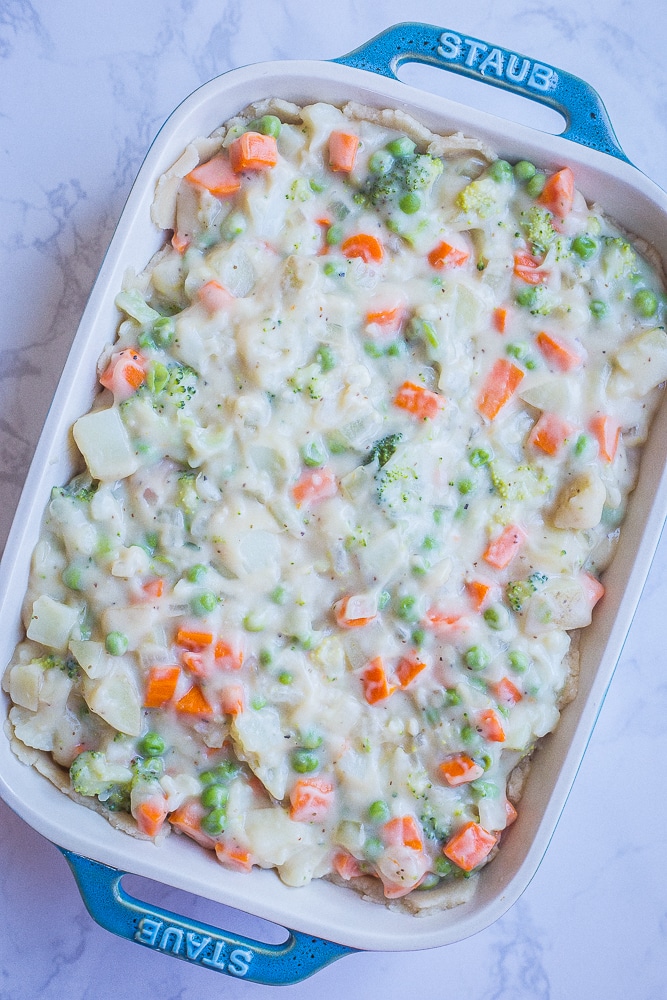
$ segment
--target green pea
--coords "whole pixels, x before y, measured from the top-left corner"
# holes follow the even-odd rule
[[[415,612],[416,598],[411,595],[407,595],[399,600],[396,612],[398,617],[404,620],[416,620],[417,616]]]
[[[413,154],[416,148],[416,144],[406,136],[401,136],[387,143],[386,148],[392,156],[399,158],[409,156]]]
[[[284,605],[289,597],[286,588],[281,585],[277,585],[271,593],[270,598],[275,604]]]
[[[464,660],[467,666],[473,670],[482,670],[486,668],[490,662],[490,658],[489,654],[485,648],[478,645],[469,648],[464,655]]]
[[[600,300],[592,300],[589,306],[589,309],[592,315],[596,318],[603,318],[606,314],[608,310],[606,303]]]
[[[290,685],[293,680],[293,675],[288,671],[282,671],[278,676],[278,681],[282,684],[286,686]]]
[[[495,630],[501,630],[507,627],[509,623],[509,611],[501,604],[497,604],[485,609],[483,617],[489,627]]]
[[[586,261],[591,259],[597,251],[598,245],[596,240],[589,236],[585,235],[580,235],[573,240],[571,245],[573,252],[577,254],[581,259]]]
[[[529,657],[524,652],[517,650],[513,650],[509,652],[508,658],[511,668],[518,673],[524,673],[528,668],[530,664]]]
[[[440,884],[440,878],[435,872],[427,872],[418,886],[416,886],[417,891],[427,891],[434,888]]]
[[[207,815],[202,818],[201,823],[201,827],[204,832],[214,837],[219,835],[224,832],[227,822],[227,816],[224,809],[221,808],[213,810]]]
[[[313,730],[309,730],[301,736],[300,741],[303,747],[303,748],[311,750],[317,749],[322,745],[323,741],[322,736]]]
[[[434,866],[436,873],[442,877],[451,873],[452,869],[452,864],[445,856],[437,856],[434,860]]]
[[[376,150],[369,159],[368,167],[371,173],[382,176],[388,174],[392,169],[394,165],[394,157],[388,149]]]
[[[138,747],[140,753],[145,756],[150,757],[159,757],[164,753],[166,746],[164,739],[156,732],[152,731],[145,734],[139,742]]]
[[[320,440],[314,439],[307,442],[301,449],[301,454],[305,465],[311,467],[319,467],[323,465],[326,460],[326,453]]]
[[[281,123],[279,118],[273,115],[265,115],[250,122],[247,127],[247,131],[253,131],[276,138],[279,136],[281,129]]]
[[[322,344],[318,349],[316,355],[316,359],[319,364],[322,371],[327,372],[336,367],[336,358],[331,348],[327,345]]]
[[[256,633],[263,631],[266,627],[264,619],[257,612],[250,612],[243,617],[243,626],[246,631]]]
[[[466,495],[470,493],[474,490],[475,486],[474,482],[471,479],[467,478],[466,479],[462,479],[457,483],[457,487],[459,494]]]
[[[511,165],[505,159],[498,159],[493,162],[489,168],[488,173],[496,182],[501,183],[509,181],[513,176],[513,171]]]
[[[506,354],[517,359],[520,359],[524,357],[527,350],[527,345],[523,343],[511,343],[506,346],[505,350]]]
[[[319,758],[315,753],[307,749],[298,749],[293,752],[291,760],[293,769],[299,773],[310,773],[318,769],[320,763]]]
[[[445,694],[443,704],[448,707],[453,707],[461,703],[461,697],[458,691],[454,688],[447,688]]]
[[[546,174],[537,171],[526,183],[526,191],[531,197],[536,198],[542,193],[546,182]]]
[[[135,775],[145,778],[154,779],[161,777],[165,769],[165,764],[162,756],[154,756],[142,760],[140,759],[135,760],[132,765]]]
[[[369,806],[368,811],[369,817],[374,821],[386,823],[390,816],[390,811],[387,803],[383,800],[376,800]]]
[[[490,452],[482,448],[475,448],[469,454],[469,459],[470,463],[473,467],[478,468],[488,464],[492,457]]]
[[[77,567],[73,566],[69,566],[62,572],[62,581],[68,588],[79,592],[83,587],[83,584],[81,570]]]
[[[635,294],[633,300],[633,305],[640,316],[648,318],[652,316],[657,312],[658,306],[658,299],[654,292],[649,289],[640,289]]]
[[[521,290],[516,297],[516,301],[520,306],[531,309],[536,305],[538,294],[536,287],[529,287]]]
[[[516,163],[513,168],[516,179],[521,182],[530,180],[536,173],[536,168],[534,164],[529,161],[521,160]]]
[[[420,648],[423,644],[425,640],[426,634],[424,629],[418,628],[419,629],[414,629],[411,635],[411,641],[415,647]]]
[[[417,192],[408,192],[399,199],[399,207],[401,211],[409,215],[414,214],[421,208],[421,198]]]
[[[265,667],[270,665],[273,660],[273,656],[269,649],[261,649],[259,655],[259,661],[261,665]]]
[[[196,583],[200,582],[207,572],[208,570],[207,566],[200,564],[195,564],[186,571],[186,579],[190,582]]]
[[[370,861],[374,861],[380,858],[384,851],[384,845],[381,839],[377,837],[370,837],[366,839],[363,848],[363,852],[366,859]]]
[[[193,614],[200,617],[208,614],[214,610],[218,603],[218,599],[216,595],[211,592],[204,592],[192,598],[190,602],[190,607]]]
[[[226,805],[229,799],[229,790],[225,785],[219,784],[210,784],[204,790],[201,795],[201,802],[204,807],[208,809],[223,809]]]
[[[110,655],[119,656],[124,655],[128,648],[129,642],[128,637],[120,631],[113,631],[107,634],[105,641],[105,646],[106,650]]]

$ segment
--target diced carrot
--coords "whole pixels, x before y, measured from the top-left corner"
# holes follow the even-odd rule
[[[316,822],[324,818],[333,804],[334,786],[322,778],[304,778],[297,781],[290,792],[290,817],[297,822]]]
[[[151,708],[159,708],[172,699],[175,693],[181,671],[179,666],[175,665],[155,666],[149,670],[144,697],[144,707]]]
[[[404,846],[420,852],[423,848],[423,842],[421,829],[414,817],[408,814],[390,819],[381,827],[381,836],[384,844],[391,847]]]
[[[349,259],[357,257],[363,259],[366,264],[372,262],[379,263],[384,258],[384,249],[380,240],[376,237],[370,234],[364,233],[358,233],[347,238],[341,245],[341,252]]]
[[[483,555],[484,560],[495,569],[503,569],[508,566],[526,539],[525,532],[518,525],[508,525],[501,534],[490,543]]]
[[[184,628],[180,627],[177,632],[176,639],[176,644],[194,652],[212,644],[214,638],[212,633]]]
[[[620,438],[620,424],[617,419],[608,415],[600,414],[596,414],[591,420],[589,424],[589,429],[594,436],[598,444],[599,454],[604,461],[610,463],[614,460],[617,450]]]
[[[441,637],[453,637],[465,632],[469,627],[469,620],[458,611],[453,611],[451,607],[434,605],[429,608],[424,617],[422,624],[430,629]]]
[[[214,653],[216,665],[225,669],[238,670],[242,667],[244,658],[243,650],[234,646],[228,642],[219,638],[215,644]]]
[[[507,677],[503,677],[501,680],[490,686],[498,703],[507,706],[515,704],[521,700],[523,696],[521,692],[513,682]]]
[[[602,583],[589,573],[585,572],[581,574],[582,585],[589,602],[592,609],[604,595],[605,589]]]
[[[547,280],[548,274],[540,269],[540,262],[530,254],[525,251],[517,251],[514,256],[514,274],[527,284],[533,285],[537,285]]]
[[[427,259],[431,266],[439,270],[448,269],[462,266],[469,259],[470,255],[467,251],[454,247],[446,242],[442,241],[428,253]]]
[[[199,687],[195,685],[176,702],[175,708],[182,713],[192,715],[209,716],[213,714],[213,710]]]
[[[209,280],[197,290],[196,296],[198,301],[202,304],[209,313],[214,313],[226,307],[234,300],[234,296],[218,282],[214,280]]]
[[[142,587],[142,589],[147,596],[158,598],[162,596],[164,588],[164,581],[160,578],[159,578],[145,582]]]
[[[210,676],[212,671],[212,666],[210,661],[210,657],[201,652],[193,652],[185,650],[181,654],[181,662],[190,672],[201,678],[206,678]]]
[[[216,842],[214,846],[217,858],[223,866],[237,872],[244,873],[248,873],[252,870],[253,864],[251,853],[247,850],[232,842]]]
[[[400,330],[404,322],[406,314],[405,307],[401,304],[392,307],[372,309],[365,314],[365,322],[366,326],[374,326],[379,327],[382,335],[387,336],[391,334],[397,334]]]
[[[159,833],[163,825],[167,815],[166,800],[160,796],[155,796],[140,803],[133,812],[134,817],[141,832],[146,835],[153,838]]]
[[[444,408],[445,402],[444,398],[437,393],[422,386],[406,381],[399,388],[393,400],[394,405],[406,411],[419,419],[433,419]]]
[[[332,863],[334,868],[338,875],[346,881],[348,881],[363,874],[361,867],[357,859],[352,855],[345,851],[339,851],[333,856]]]
[[[498,715],[493,709],[488,709],[480,712],[476,715],[476,728],[487,741],[494,742],[504,742],[506,737]]]
[[[224,714],[235,716],[243,713],[245,709],[245,692],[242,684],[235,684],[224,687],[221,692],[220,699],[221,710]]]
[[[427,665],[424,661],[419,659],[416,655],[401,657],[396,667],[395,673],[401,687],[404,688],[409,685],[414,678],[425,669]]]
[[[297,507],[310,506],[324,500],[335,496],[338,491],[338,484],[334,473],[326,467],[304,471],[298,481],[292,488],[292,495]]]
[[[507,328],[508,316],[508,309],[504,307],[498,307],[494,309],[492,316],[492,323],[495,330],[500,333],[505,333]]]
[[[183,254],[190,244],[190,241],[187,236],[174,232],[171,242],[172,246],[179,254]]]
[[[571,435],[573,431],[573,425],[554,413],[543,412],[533,427],[528,438],[529,444],[540,449],[549,455],[553,456],[557,454]]]
[[[493,420],[514,395],[524,376],[524,372],[505,358],[500,358],[494,364],[487,376],[477,400],[477,410],[489,420]]]
[[[198,165],[185,176],[185,180],[205,188],[217,197],[224,197],[232,195],[240,189],[241,182],[232,168],[228,158],[224,153],[220,153],[209,160]]]
[[[377,617],[375,602],[366,595],[351,595],[344,598],[334,606],[337,624],[342,627],[359,627],[367,625]]]
[[[443,854],[464,871],[471,871],[485,860],[497,842],[497,837],[473,821],[469,821],[460,828],[449,840],[443,848]]]
[[[538,200],[543,205],[558,218],[563,219],[572,211],[575,191],[574,175],[570,167],[564,167],[547,178],[546,182]]]
[[[567,372],[581,367],[585,358],[582,352],[562,338],[543,331],[538,334],[536,340],[537,344],[547,363],[560,371]]]
[[[232,168],[235,173],[246,171],[258,171],[274,167],[278,161],[278,154],[276,138],[270,135],[250,131],[242,134],[229,145],[229,160]]]
[[[506,828],[512,824],[517,818],[518,814],[516,809],[510,800],[506,800]]]
[[[480,580],[470,580],[465,583],[466,591],[475,610],[482,611],[488,603],[491,597],[492,585]]]
[[[112,355],[108,365],[98,381],[112,392],[115,400],[124,401],[134,394],[146,379],[146,361],[134,348],[127,348]]]
[[[414,881],[410,880],[398,882],[395,882],[388,878],[383,872],[379,872],[379,876],[383,884],[383,893],[385,898],[390,899],[395,899],[406,895],[422,883],[424,876]]]
[[[214,849],[216,841],[201,829],[201,821],[206,814],[206,810],[198,799],[188,800],[169,815],[169,823],[174,827],[193,839],[207,849]]]
[[[331,132],[328,145],[329,153],[329,166],[334,171],[350,173],[355,167],[360,140],[358,136],[352,133],[336,130]]]
[[[440,764],[439,769],[442,775],[450,786],[455,787],[475,780],[480,777],[484,772],[484,768],[473,760],[469,755],[462,752],[450,756]]]
[[[394,693],[396,687],[389,684],[387,678],[383,662],[381,657],[376,657],[367,665],[361,675],[361,680],[365,698],[369,704],[374,704],[387,698]]]

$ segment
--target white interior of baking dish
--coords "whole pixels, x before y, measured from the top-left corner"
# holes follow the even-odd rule
[[[392,950],[424,949],[457,941],[488,926],[513,903],[531,879],[545,851],[569,791],[627,634],[667,511],[667,406],[662,405],[654,424],[615,559],[605,576],[606,595],[583,639],[579,697],[565,711],[556,732],[546,738],[536,756],[520,808],[519,818],[504,837],[500,854],[482,874],[478,891],[470,904],[418,918],[366,902],[351,891],[319,880],[302,889],[287,888],[273,872],[255,871],[249,876],[229,872],[187,838],[172,836],[160,847],[114,830],[101,816],[72,802],[45,779],[16,760],[6,739],[0,738],[0,795],[36,830],[59,845],[119,869],[139,874],[254,914],[288,927],[358,948]],[[528,158],[552,170],[567,163],[574,168],[579,188],[589,200],[597,201],[626,229],[647,239],[667,262],[667,196],[630,165],[554,136],[543,134],[369,73],[332,63],[290,62],[255,65],[230,72],[199,89],[176,110],[156,138],[133,188],[87,306],[30,471],[0,571],[0,672],[9,660],[21,635],[20,615],[32,551],[52,485],[65,483],[80,466],[68,429],[76,418],[89,409],[96,391],[95,366],[104,345],[114,339],[118,316],[113,302],[127,267],[142,269],[164,240],[150,222],[150,206],[157,177],[174,162],[191,137],[207,134],[252,101],[275,95],[298,103],[358,101],[379,107],[401,107],[438,132],[461,130],[484,137],[507,159]]]

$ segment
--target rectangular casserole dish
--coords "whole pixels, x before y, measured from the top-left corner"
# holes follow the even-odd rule
[[[110,929],[192,962],[262,982],[293,982],[351,949],[406,950],[437,947],[465,938],[491,924],[517,899],[538,867],[569,792],[634,614],[667,511],[667,414],[664,403],[655,419],[615,558],[605,576],[606,596],[582,638],[579,696],[564,712],[557,730],[546,738],[535,757],[523,798],[520,818],[507,835],[498,858],[484,871],[475,899],[461,907],[418,918],[376,906],[327,882],[315,882],[298,892],[283,885],[272,872],[254,872],[249,878],[212,865],[211,857],[183,838],[171,837],[161,847],[133,839],[109,826],[101,816],[78,806],[13,756],[7,740],[0,737],[0,794],[22,818],[68,853],[93,916]],[[269,63],[234,70],[200,88],[177,109],[157,137],[138,176],[93,289],[32,464],[0,570],[0,607],[3,613],[2,662],[7,663],[21,635],[21,608],[33,548],[52,485],[66,482],[76,470],[77,455],[70,436],[71,423],[89,409],[96,390],[95,365],[103,347],[114,339],[118,319],[114,301],[126,267],[142,269],[164,239],[149,221],[155,181],[175,161],[191,137],[205,135],[251,102],[274,96],[300,104],[317,100],[339,103],[351,100],[378,107],[400,107],[437,132],[463,131],[484,138],[504,159],[530,158],[550,170],[569,164],[586,199],[599,202],[626,231],[644,238],[667,262],[667,196],[628,163],[615,141],[597,97],[581,82],[548,66],[442,29],[419,24],[396,26],[340,61]],[[511,89],[563,111],[569,125],[563,136],[546,135],[404,86],[393,75],[402,61],[426,62]],[[149,877],[295,929],[284,946],[265,947],[195,925],[131,900],[119,887],[123,871]]]

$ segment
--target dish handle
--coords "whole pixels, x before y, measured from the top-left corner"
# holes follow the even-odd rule
[[[583,80],[568,72],[534,60],[522,54],[441,27],[415,22],[405,22],[390,27],[348,54],[331,61],[397,79],[397,71],[404,62],[415,62],[435,66],[517,94],[557,110],[564,118],[567,125],[562,137],[629,162],[616,137],[607,112],[597,92]]]
[[[287,985],[299,982],[355,949],[291,930],[286,941],[277,945],[262,943],[211,926],[143,902],[130,895],[122,888],[121,881],[127,873],[94,861],[59,847],[70,866],[86,908],[98,924],[113,933],[155,950],[236,978],[267,985]]]

